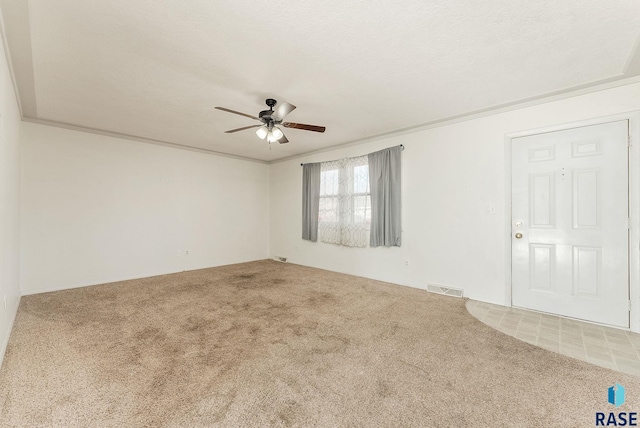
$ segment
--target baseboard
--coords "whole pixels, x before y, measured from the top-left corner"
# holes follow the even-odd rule
[[[8,344],[13,328],[17,314],[18,310],[20,304],[21,296],[19,296],[13,309],[11,320],[8,326],[5,338],[2,343],[0,349],[0,369],[1,369],[6,351]]]
[[[32,289],[33,290],[21,290],[21,294],[25,296],[46,293],[73,289],[114,283],[141,279],[173,274],[213,268],[235,264],[264,260],[263,258],[258,259],[228,263],[217,265],[194,268],[175,271],[157,272],[125,277],[109,278],[95,282],[74,284],[57,287]]]
[[[109,278],[110,279],[99,280],[95,282],[74,284],[57,287],[43,288],[32,290],[22,290],[22,295],[25,296],[60,291],[93,286],[97,285],[101,285],[147,278],[178,273],[184,271],[169,271],[167,272],[156,273],[144,275],[145,274],[127,277]]]

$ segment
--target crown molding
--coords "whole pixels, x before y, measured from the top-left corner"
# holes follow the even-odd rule
[[[105,136],[121,139],[169,147],[177,149],[192,151],[223,157],[246,161],[263,164],[269,164],[268,161],[221,152],[197,147],[174,143],[166,141],[148,138],[127,134],[80,126],[72,124],[61,122],[40,119],[27,117],[23,117],[22,121],[42,125],[72,130],[82,132]]]
[[[585,84],[541,95],[481,109],[435,120],[416,125],[350,141],[337,145],[297,155],[270,161],[269,164],[274,164],[302,158],[316,154],[368,143],[379,140],[413,133],[475,119],[556,101],[593,93],[640,82],[640,76],[626,78],[624,74],[615,77]]]

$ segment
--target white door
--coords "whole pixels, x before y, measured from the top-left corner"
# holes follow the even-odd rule
[[[614,122],[516,138],[512,142],[512,304],[516,306],[621,327],[629,327],[628,222],[628,120]]]

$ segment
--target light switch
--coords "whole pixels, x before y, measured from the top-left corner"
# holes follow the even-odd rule
[[[496,213],[496,209],[495,204],[486,204],[485,207],[484,211],[485,213],[494,214]]]

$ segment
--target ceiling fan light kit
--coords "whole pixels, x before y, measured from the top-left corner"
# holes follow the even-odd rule
[[[299,129],[323,133],[327,129],[322,126],[310,125],[288,122],[283,122],[284,116],[288,114],[297,107],[286,102],[281,102],[279,105],[276,100],[269,98],[265,102],[269,109],[260,112],[257,117],[226,108],[222,107],[215,107],[216,109],[243,116],[262,122],[262,125],[252,125],[226,131],[224,133],[234,133],[239,131],[258,127],[255,134],[261,139],[265,139],[270,143],[278,142],[283,145],[289,141],[280,128],[275,125],[280,125],[289,128]],[[277,103],[277,110],[273,110]]]
[[[261,139],[265,139],[269,133],[267,128],[265,127],[259,127],[256,132],[257,136]]]
[[[267,134],[267,140],[270,142],[275,142],[281,139],[284,135],[282,131],[278,128],[274,127],[271,132],[269,136],[269,134]]]

